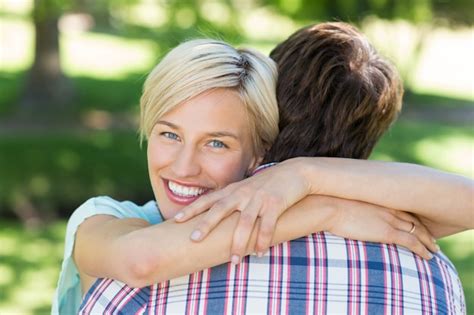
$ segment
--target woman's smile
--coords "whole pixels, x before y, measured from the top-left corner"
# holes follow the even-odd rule
[[[187,205],[191,203],[197,199],[202,195],[210,191],[210,189],[208,188],[201,187],[189,185],[183,185],[171,180],[163,179],[165,190],[169,199],[175,203],[183,205]]]

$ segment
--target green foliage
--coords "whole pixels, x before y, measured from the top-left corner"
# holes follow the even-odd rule
[[[458,25],[462,24],[467,25],[471,25],[474,19],[474,2],[469,0],[456,0],[452,1],[434,0],[420,0],[416,1],[408,0],[321,0],[317,1],[311,0],[284,1],[282,0],[276,1],[268,0],[266,3],[273,6],[278,10],[283,13],[291,16],[295,19],[299,19],[311,21],[318,20],[339,20],[348,21],[358,24],[367,16],[377,16],[384,19],[404,19],[415,23],[426,22],[437,22],[438,18],[448,19],[450,23]]]
[[[145,74],[137,74],[135,75],[130,75],[125,78],[116,80],[112,79],[103,79],[87,77],[76,77],[72,78],[77,90],[77,99],[79,111],[84,112],[88,110],[101,110],[118,113],[126,113],[130,116],[130,111],[138,111],[138,105],[141,94],[143,83],[145,79]]]
[[[0,115],[5,115],[14,111],[15,108],[13,106],[18,98],[20,93],[21,82],[24,74],[15,73],[17,74],[5,73],[0,72]]]
[[[64,12],[70,10],[73,4],[71,0],[37,0],[33,2],[34,4],[33,14],[36,20],[44,20],[53,17],[58,17]]]
[[[433,4],[433,9],[435,16],[444,19],[448,24],[455,25],[472,25],[474,21],[474,1],[470,0],[452,0],[448,1],[444,0],[432,0]]]
[[[3,211],[9,209],[21,215],[26,204],[34,204],[39,216],[55,214],[62,214],[67,216],[81,203],[92,196],[101,195],[111,195],[118,199],[149,200],[152,196],[148,180],[145,156],[145,152],[140,150],[137,135],[133,132],[112,132],[108,131],[88,132],[64,132],[60,133],[48,133],[40,135],[29,134],[10,136],[1,136],[0,141],[0,175],[2,179],[0,183],[0,207]],[[41,213],[47,210],[51,213]]]

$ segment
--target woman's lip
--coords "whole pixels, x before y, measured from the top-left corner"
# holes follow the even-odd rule
[[[206,190],[209,190],[209,188],[196,184],[190,183],[180,182],[182,181],[172,179],[162,178],[162,179],[168,186],[168,182],[170,181],[182,186],[191,187],[202,188]]]
[[[187,197],[183,196],[179,196],[173,193],[169,188],[168,184],[169,180],[163,179],[163,183],[166,194],[169,199],[174,203],[185,206],[190,204],[196,200],[201,196],[207,193],[210,190],[207,190],[203,193],[199,195],[195,196],[191,196]],[[197,186],[187,186],[190,187],[199,187]],[[175,182],[181,185],[183,185],[178,182]],[[188,185],[184,185],[182,186],[186,186]]]

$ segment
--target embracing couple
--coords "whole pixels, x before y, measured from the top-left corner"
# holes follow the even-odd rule
[[[473,228],[473,180],[415,165],[366,160],[378,140],[394,121],[401,108],[403,88],[395,68],[376,52],[364,36],[351,25],[337,22],[316,24],[299,30],[274,49],[269,58],[251,49],[236,49],[221,41],[203,39],[185,42],[170,51],[147,77],[141,100],[140,132],[146,141],[149,176],[155,199],[142,206],[105,197],[92,198],[79,207],[69,219],[63,263],[52,314],[353,314],[392,314],[466,313],[464,297],[457,271],[435,243],[437,238]]]

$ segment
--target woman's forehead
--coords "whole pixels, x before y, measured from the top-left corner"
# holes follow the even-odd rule
[[[204,92],[180,104],[162,116],[157,122],[172,124],[175,129],[185,129],[190,131],[210,133],[223,136],[228,135],[237,135],[239,138],[244,137],[250,137],[250,131],[249,116],[245,105],[237,91],[230,89],[219,88]]]

